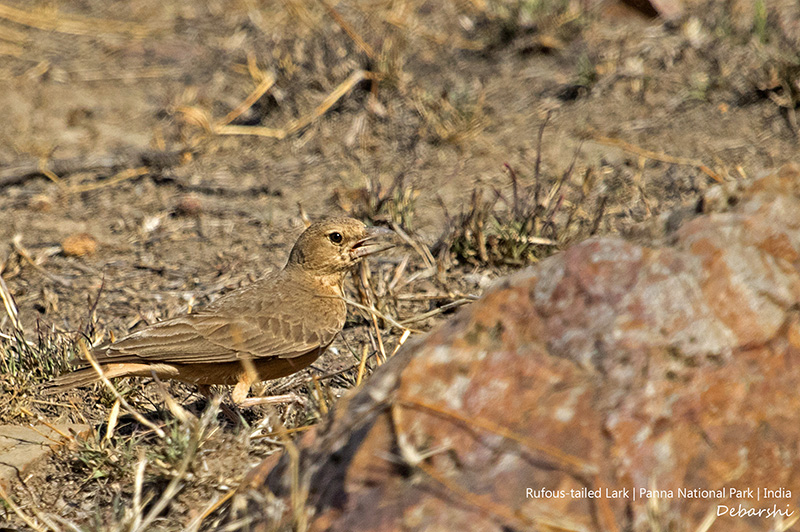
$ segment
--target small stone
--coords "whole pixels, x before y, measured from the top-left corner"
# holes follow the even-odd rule
[[[28,203],[28,207],[32,210],[39,212],[48,212],[52,210],[53,204],[52,200],[46,195],[42,194],[37,194],[30,198]]]
[[[96,252],[97,246],[97,240],[91,235],[82,231],[82,233],[75,233],[67,237],[62,243],[62,250],[65,255],[78,257],[92,254]]]
[[[190,216],[194,217],[198,216],[202,213],[203,207],[201,202],[196,196],[186,195],[179,198],[179,199],[175,206],[175,213],[181,216]]]

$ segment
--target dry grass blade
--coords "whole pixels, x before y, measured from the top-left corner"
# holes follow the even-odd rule
[[[115,401],[113,405],[107,421],[106,432],[104,439],[108,441],[112,440],[116,427],[118,420],[121,404],[119,401]]]
[[[142,505],[142,489],[145,469],[147,464],[147,459],[143,448],[139,447],[139,456],[136,468],[134,486],[133,507],[134,521],[130,528],[134,530],[140,527],[142,519],[143,506]]]
[[[430,250],[424,245],[413,239],[396,223],[392,221],[391,226],[393,231],[401,237],[408,245],[412,247],[423,260],[427,269],[435,267],[436,262]]]
[[[230,490],[226,495],[215,501],[209,504],[207,508],[185,528],[187,532],[197,532],[206,519],[234,496],[237,492],[234,490]]]
[[[314,392],[316,395],[317,399],[322,415],[326,415],[328,412],[328,408],[327,401],[325,397],[319,380],[316,375],[313,377]]]
[[[14,329],[18,331],[22,330],[18,315],[18,311],[13,297],[9,291],[7,285],[0,274],[0,298],[2,298],[4,307]]]
[[[367,79],[378,79],[376,74],[362,70],[357,70],[350,75],[346,80],[339,84],[325,100],[309,115],[297,120],[293,121],[287,126],[286,131],[287,135],[292,134],[304,128],[323,115],[342,97],[353,89],[359,83]]]
[[[616,147],[645,158],[673,164],[696,167],[717,182],[723,182],[722,178],[710,169],[701,161],[694,159],[671,156],[667,154],[648,150],[619,139],[604,136],[592,131],[588,136],[594,141],[604,145]]]
[[[283,436],[294,433],[303,432],[312,428],[317,424],[311,424],[313,425],[308,425],[275,431],[264,434],[255,435],[250,439],[260,439],[269,438],[277,436]]]
[[[22,235],[17,233],[12,240],[12,244],[15,251],[27,262],[40,273],[53,281],[66,287],[71,287],[73,283],[69,280],[49,272],[36,262],[22,245],[21,243]]]
[[[234,120],[258,101],[275,83],[275,77],[270,73],[262,73],[263,79],[247,97],[234,109],[223,118],[215,123],[215,129],[225,126]]]
[[[407,328],[402,334],[398,342],[391,355],[392,356],[394,356],[399,350],[407,340],[409,338],[411,331]]]
[[[94,357],[83,342],[78,342],[79,348],[83,356],[90,364],[98,375],[100,379],[103,383],[128,412],[131,413],[138,422],[154,431],[160,438],[164,438],[165,434],[162,429],[145,418],[126,401],[106,376]]]
[[[32,424],[28,424],[29,428],[44,438],[49,440],[56,444],[61,444],[65,441],[75,442],[75,438],[70,434],[64,432],[57,427],[51,424],[39,414],[34,414],[24,407],[19,410],[28,416],[35,417],[37,421],[53,431],[60,436],[62,440],[55,439],[49,435],[42,432]]]
[[[375,313],[370,313],[372,322],[374,329],[379,349],[380,355],[378,359],[378,365],[381,365],[387,358],[384,346],[382,337],[378,323]]]
[[[225,126],[219,127],[214,130],[215,134],[224,135],[259,136],[281,140],[287,137],[287,132],[283,129],[279,129],[260,126],[245,126],[227,125]]]
[[[62,185],[61,178],[56,174],[47,168],[48,160],[44,157],[39,159],[39,169],[40,173],[49,179],[53,182],[58,185]]]
[[[364,344],[358,370],[356,381],[356,386],[360,385],[365,374],[366,364],[369,357],[369,348],[367,344]]]
[[[270,405],[292,403],[298,403],[305,406],[307,402],[304,397],[291,393],[288,394],[274,395],[263,397],[250,397],[245,399],[237,405],[241,408],[247,408],[259,405]],[[315,376],[316,381],[321,379]],[[310,382],[314,382],[313,378]]]
[[[400,329],[408,329],[397,321],[391,317],[387,315],[382,313],[376,309],[361,304],[355,301],[345,297],[346,298],[342,298],[347,304],[371,314],[373,314],[379,317],[384,320],[391,325]]]
[[[365,52],[370,59],[376,59],[376,54],[373,48],[367,43],[363,39],[345,19],[325,0],[321,0],[321,2],[329,14],[334,20],[356,44],[360,48]]]
[[[401,327],[405,328],[406,325],[427,319],[457,307],[470,303],[475,300],[472,298],[465,298],[456,300],[430,311],[407,319],[400,322]]]
[[[184,106],[177,109],[191,122],[203,128],[206,132],[221,135],[261,136],[281,140],[293,134],[306,127],[322,116],[341,98],[361,82],[367,79],[378,79],[378,75],[367,71],[357,70],[335,88],[314,111],[298,119],[291,121],[283,128],[272,128],[260,126],[248,126],[226,125],[254,103],[273,85],[275,80],[268,74],[248,98],[233,111],[220,121],[213,123],[204,111],[190,106]]]
[[[309,493],[308,486],[301,482],[300,473],[300,451],[289,436],[290,433],[297,432],[297,430],[287,429],[277,414],[274,410],[270,410],[267,416],[269,423],[274,426],[279,428],[273,433],[278,436],[284,446],[284,450],[289,457],[289,471],[291,483],[290,504],[290,508],[294,521],[292,530],[299,532],[305,532],[308,528],[308,516],[306,510],[306,503]]]
[[[59,13],[55,10],[47,11],[42,10],[30,11],[15,8],[4,4],[0,4],[0,18],[22,25],[42,30],[78,35],[117,34],[126,34],[136,37],[144,37],[153,32],[149,28],[136,24],[120,21],[104,19],[83,18]]]
[[[160,396],[174,417],[184,424],[195,424],[198,420],[196,416],[195,416],[184,408],[175,400],[155,373],[153,373],[153,377]]]
[[[99,182],[82,185],[77,185],[71,186],[66,189],[69,194],[81,193],[99,189],[112,186],[124,181],[147,175],[150,171],[149,167],[144,166],[134,168],[126,169],[119,172],[115,175],[109,178]]]
[[[216,417],[220,407],[220,398],[216,397],[206,410],[201,418],[199,426],[189,441],[189,445],[185,452],[185,455],[175,475],[164,490],[159,498],[138,526],[132,529],[132,532],[143,532],[147,531],[152,523],[162,512],[182,487],[181,484],[201,444],[201,440],[206,436],[206,431]]]
[[[6,491],[3,483],[0,483],[0,499],[29,527],[33,530],[39,532],[46,532],[47,528],[43,527],[36,522],[33,517],[26,514],[13,500]]]

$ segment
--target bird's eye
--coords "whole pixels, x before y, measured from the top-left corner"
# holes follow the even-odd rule
[[[332,232],[328,234],[328,236],[329,240],[334,243],[337,244],[341,243],[343,239],[341,233],[337,232]]]

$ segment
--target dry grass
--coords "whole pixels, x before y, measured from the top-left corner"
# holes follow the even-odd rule
[[[536,160],[530,164],[505,164],[503,186],[476,188],[467,202],[445,210],[448,226],[435,245],[416,232],[420,200],[419,186],[404,173],[357,175],[358,186],[334,191],[335,208],[369,222],[394,227],[405,246],[394,255],[363,267],[349,283],[350,319],[331,357],[339,366],[317,368],[253,388],[256,393],[302,398],[277,406],[258,407],[244,413],[245,425],[237,430],[218,419],[216,407],[196,400],[190,387],[123,379],[110,388],[98,386],[45,401],[38,394],[39,386],[64,371],[80,347],[74,342],[84,334],[94,342],[116,331],[122,335],[153,315],[168,316],[186,308],[155,305],[151,286],[129,288],[125,279],[108,279],[107,291],[133,299],[123,327],[97,314],[97,292],[73,320],[89,321],[86,327],[51,326],[26,330],[20,325],[12,295],[0,281],[5,311],[0,339],[0,420],[25,423],[41,418],[85,421],[98,428],[76,448],[62,450],[28,488],[6,495],[0,518],[23,520],[33,529],[182,530],[213,521],[218,502],[238,484],[251,463],[284,448],[297,460],[293,437],[321,420],[345,391],[361,385],[410,335],[427,330],[481,291],[463,278],[470,272],[488,276],[539,260],[580,239],[615,229],[606,222],[610,214],[630,217],[631,205],[649,217],[657,212],[645,181],[616,183],[595,167],[580,168],[575,160],[550,173],[540,164],[549,116],[540,117]],[[491,127],[485,87],[474,80],[451,80],[419,75],[438,57],[486,57],[509,46],[522,55],[566,50],[590,15],[576,10],[581,2],[512,0],[440,3],[432,19],[424,1],[311,3],[292,0],[272,3],[244,2],[224,6],[219,21],[242,32],[248,51],[245,64],[231,64],[238,91],[232,101],[212,101],[193,85],[165,105],[165,113],[178,121],[170,141],[154,133],[156,153],[175,155],[170,165],[145,164],[136,156],[122,169],[113,158],[101,164],[35,165],[23,175],[45,175],[64,189],[66,198],[120,187],[143,176],[190,186],[169,173],[194,157],[213,158],[216,140],[245,136],[302,147],[332,116],[354,116],[351,132],[341,140],[355,152],[369,155],[386,123],[401,122],[407,137],[439,147],[467,146]],[[98,27],[139,38],[161,28],[70,16],[48,11],[26,11],[0,7],[0,18],[31,27],[73,34],[97,33]],[[797,59],[781,56],[762,77],[758,94],[779,104],[792,124],[797,103]],[[70,282],[40,256],[28,252],[19,241],[0,271],[6,278],[32,268],[47,283]],[[245,281],[245,270],[222,256],[217,277],[200,291],[190,284],[172,290],[192,290],[202,302]],[[139,251],[144,256],[157,239],[178,239],[201,225],[191,220],[171,233],[145,218],[134,238],[148,242]],[[674,157],[616,142],[642,158],[637,176],[644,176],[644,159],[707,169],[699,160]],[[134,268],[153,269],[158,275],[194,279],[198,271],[175,269],[137,259]],[[577,81],[586,91],[599,75],[588,57],[578,69]],[[305,527],[304,493],[291,496],[296,529]],[[33,61],[26,77],[58,76],[52,64]],[[761,41],[781,41],[765,24],[753,25]],[[120,413],[123,398],[147,423]],[[90,81],[114,82],[131,73],[115,72]],[[167,77],[169,70],[139,70],[132,75]],[[22,43],[29,38],[25,29],[13,29],[13,39]],[[60,489],[78,503],[58,506]],[[99,280],[101,273],[85,268],[85,274]],[[74,183],[71,176],[80,174],[88,183]],[[13,52],[25,58],[25,47],[18,46]]]
[[[477,266],[521,266],[535,262],[561,249],[570,243],[592,236],[598,232],[607,199],[597,181],[594,169],[588,168],[578,180],[574,177],[575,165],[580,149],[576,151],[572,161],[560,176],[543,176],[540,171],[540,154],[544,131],[549,119],[549,113],[542,122],[539,131],[536,162],[528,177],[522,177],[508,163],[504,165],[510,184],[506,191],[494,187],[489,193],[481,189],[473,189],[470,202],[457,216],[450,216],[443,204],[448,226],[436,246],[437,253],[446,258],[450,253],[458,261]]]
[[[221,483],[231,489],[246,471],[243,461],[231,452],[265,454],[292,445],[290,436],[321,421],[344,390],[358,386],[409,337],[411,331],[397,323],[402,319],[394,313],[398,306],[408,309],[419,308],[419,302],[398,302],[390,285],[400,283],[413,292],[415,282],[406,275],[422,268],[416,261],[381,262],[371,270],[365,266],[347,285],[353,312],[342,342],[337,342],[341,360],[347,351],[353,362],[341,370],[324,373],[312,370],[254,388],[254,392],[270,395],[287,394],[300,399],[283,405],[260,407],[245,412],[245,425],[238,430],[218,420],[216,404],[206,407],[199,418],[191,412],[197,407],[186,405],[186,387],[180,384],[142,386],[135,378],[64,394],[45,401],[39,394],[41,385],[67,369],[69,359],[79,353],[85,358],[89,352],[84,341],[76,342],[74,335],[55,330],[40,335],[39,345],[27,341],[21,324],[0,339],[4,365],[0,381],[9,398],[0,414],[7,420],[32,420],[56,414],[88,422],[96,427],[91,436],[60,452],[52,462],[50,475],[80,486],[78,493],[92,493],[92,504],[53,510],[41,502],[34,486],[5,496],[18,519],[27,520],[34,529],[59,530],[88,525],[100,530],[145,530],[156,522],[161,530],[181,530],[193,523],[198,527],[202,521],[186,513],[185,493],[210,495],[217,491],[219,470],[214,467],[207,473],[196,470],[211,461],[237,461],[236,473]],[[108,334],[96,319],[91,320],[92,337],[99,340]],[[14,299],[6,294],[8,322],[16,323]],[[88,300],[87,314],[93,316],[98,296]],[[206,448],[208,461],[194,458]],[[93,402],[103,407],[99,410],[85,410]]]

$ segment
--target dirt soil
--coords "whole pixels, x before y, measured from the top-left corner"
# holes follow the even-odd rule
[[[479,295],[492,279],[595,234],[629,234],[642,222],[696,201],[700,193],[718,182],[744,181],[796,158],[798,125],[795,113],[800,86],[799,8],[793,2],[685,1],[680,17],[667,21],[611,1],[327,2],[138,0],[121,3],[48,1],[0,3],[0,271],[19,312],[16,330],[9,310],[0,317],[5,365],[0,370],[3,423],[87,421],[99,428],[91,440],[60,451],[12,493],[22,512],[43,527],[65,527],[52,514],[93,531],[131,525],[137,464],[144,464],[142,498],[154,497],[179,474],[183,485],[151,526],[167,530],[183,530],[209,504],[231,490],[251,465],[282,447],[270,408],[246,411],[247,430],[224,423],[200,434],[194,424],[176,421],[150,380],[129,380],[118,385],[126,399],[173,435],[160,439],[123,415],[113,438],[103,438],[115,398],[101,386],[50,398],[41,395],[41,384],[65,369],[79,336],[96,342],[190,310],[283,264],[306,220],[344,213],[400,229],[408,245],[376,260],[350,283],[351,298],[377,307],[405,327],[381,320],[382,351],[391,354],[406,326],[423,333],[462,303]],[[332,351],[306,372],[259,388],[256,393],[293,394],[300,399],[278,408],[279,420],[289,428],[314,424],[356,380],[362,352],[370,356],[367,373],[375,369],[381,348],[370,316],[356,309]],[[199,415],[205,403],[188,386],[167,384],[177,402]],[[187,471],[181,471],[181,458],[194,437],[201,445]],[[0,506],[0,520],[23,527],[20,515]]]

